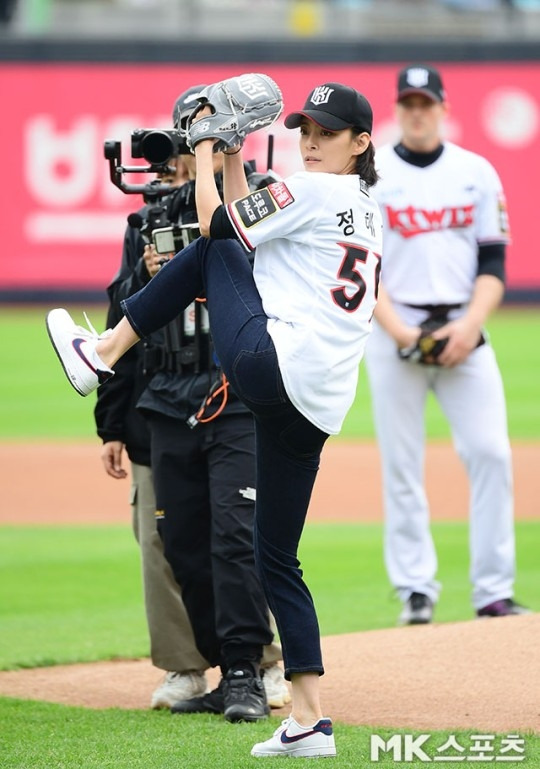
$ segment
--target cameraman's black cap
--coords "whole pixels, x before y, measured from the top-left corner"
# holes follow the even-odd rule
[[[398,76],[397,97],[398,102],[410,95],[419,94],[423,95],[435,102],[444,102],[446,97],[440,73],[433,67],[420,64],[416,64],[407,66],[401,70]]]
[[[172,114],[173,124],[177,131],[181,126],[182,121],[186,119],[195,107],[197,104],[197,98],[201,92],[208,86],[205,85],[198,85],[190,88],[182,93],[177,99],[174,105]]]
[[[318,86],[311,91],[302,110],[288,115],[284,120],[286,128],[296,128],[300,126],[304,116],[310,119],[326,130],[336,131],[354,127],[371,134],[373,122],[373,113],[367,98],[353,88],[339,83],[330,82]]]

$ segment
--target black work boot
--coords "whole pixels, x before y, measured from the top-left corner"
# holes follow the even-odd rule
[[[256,721],[268,717],[270,709],[267,703],[265,688],[259,675],[252,673],[244,668],[232,668],[227,673],[223,681],[224,709],[225,719],[232,722],[247,721]]]

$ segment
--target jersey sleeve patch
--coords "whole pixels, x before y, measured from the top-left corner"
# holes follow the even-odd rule
[[[267,187],[263,189],[255,192],[233,203],[232,207],[246,229],[247,229],[262,221],[275,213],[277,209],[277,204]]]
[[[268,187],[279,208],[282,209],[294,202],[294,198],[290,191],[284,182],[276,182],[269,185]]]

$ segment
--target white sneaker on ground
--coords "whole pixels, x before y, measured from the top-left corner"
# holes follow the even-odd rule
[[[153,693],[151,701],[151,709],[170,708],[179,700],[189,700],[204,695],[208,690],[207,681],[204,671],[190,671],[185,673],[171,672],[166,673],[164,681]]]
[[[319,720],[315,725],[307,727],[300,726],[293,718],[286,718],[268,741],[255,744],[251,751],[251,756],[258,757],[285,756],[290,757],[331,757],[336,756],[336,751],[331,719],[326,718]]]
[[[50,339],[70,384],[81,395],[85,396],[92,392],[101,384],[113,376],[114,372],[103,363],[95,351],[97,341],[105,336],[106,332],[100,337],[84,314],[90,330],[77,326],[65,309],[57,308],[48,313],[46,321],[47,328]]]
[[[263,673],[262,679],[266,693],[268,705],[272,708],[280,708],[291,701],[291,695],[284,677],[284,673],[281,667],[276,662],[270,666],[262,668],[260,673]]]

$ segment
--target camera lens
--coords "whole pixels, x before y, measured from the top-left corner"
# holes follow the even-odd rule
[[[162,131],[151,131],[144,136],[142,143],[142,155],[149,163],[157,165],[166,163],[173,154],[174,150],[173,142],[168,134]]]

